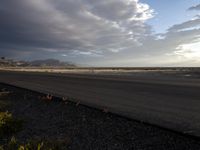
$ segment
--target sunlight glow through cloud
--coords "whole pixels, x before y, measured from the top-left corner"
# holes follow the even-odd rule
[[[178,51],[175,52],[176,54],[181,55],[188,59],[200,59],[200,41],[198,42],[189,44],[185,44],[181,45],[178,47],[177,48]]]

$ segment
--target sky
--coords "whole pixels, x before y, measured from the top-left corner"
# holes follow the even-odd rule
[[[84,66],[109,66],[136,67],[140,66],[145,67],[177,67],[181,66],[190,67],[200,67],[200,0],[108,0],[32,0],[1,0],[0,9],[0,56],[6,57],[19,60],[33,60],[53,58],[63,61],[67,61]]]

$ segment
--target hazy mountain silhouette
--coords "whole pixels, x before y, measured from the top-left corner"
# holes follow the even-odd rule
[[[56,59],[47,59],[43,60],[37,60],[29,62],[30,65],[33,66],[56,66],[54,67],[58,66],[62,66],[65,67],[66,66],[71,67],[75,67],[75,65],[71,63],[67,62],[62,62]]]
[[[46,59],[42,60],[26,61],[17,61],[10,59],[6,59],[5,57],[1,57],[0,60],[0,66],[2,66],[9,67],[9,66],[13,67],[17,66],[22,67],[29,67],[27,66],[34,67],[76,67],[76,65],[72,63],[68,62],[63,62],[56,59]]]

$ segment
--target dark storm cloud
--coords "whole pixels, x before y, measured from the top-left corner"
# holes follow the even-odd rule
[[[27,50],[32,47],[41,48],[58,48],[56,49],[66,48],[70,49],[70,48],[81,45],[81,42],[76,40],[71,39],[63,40],[62,33],[58,35],[55,31],[53,31],[56,26],[54,22],[51,22],[51,17],[53,17],[54,16],[49,16],[48,12],[41,10],[34,9],[34,7],[26,1],[21,0],[19,1],[14,0],[12,1],[5,1],[1,2],[0,15],[0,21],[1,19],[0,28],[0,42],[1,42],[0,46],[3,45],[11,46],[11,48],[14,44],[16,47],[19,46],[19,51],[21,47],[27,47]],[[66,42],[67,44],[64,43]]]
[[[144,23],[144,21],[152,17],[152,10],[149,9],[148,5],[142,4],[134,0],[116,0],[118,1],[110,0],[102,0],[101,2],[96,0],[91,1],[87,0],[79,1],[81,0],[33,0],[2,0],[0,7],[0,53],[3,54],[3,51],[24,51],[24,50],[37,53],[43,51],[57,51],[60,53],[73,53],[73,51],[80,51],[80,53],[91,51],[91,52],[98,51],[112,51],[113,49],[117,49],[124,45],[130,44],[138,44],[138,40],[143,33],[147,32]]]

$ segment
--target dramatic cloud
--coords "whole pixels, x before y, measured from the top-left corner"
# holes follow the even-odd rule
[[[129,48],[118,54],[115,58],[111,57],[107,60],[111,65],[119,64],[123,66],[127,66],[131,64],[138,66],[177,66],[200,66],[200,52],[199,48],[200,44],[200,17],[196,15],[196,17],[188,21],[182,22],[184,23],[174,25],[168,29],[166,33],[156,34],[158,35],[149,34],[140,41],[142,44],[139,46],[133,46]]]
[[[150,6],[137,0],[8,0],[1,0],[0,11],[0,55],[23,59],[30,59],[55,58],[73,61],[78,63],[82,63],[96,65],[121,65],[136,66],[135,61],[140,66],[140,61],[147,65],[159,64],[163,65],[168,62],[173,62],[177,56],[184,57],[184,54],[192,53],[186,44],[198,43],[200,32],[200,18],[197,16],[191,20],[173,26],[168,29],[166,33],[154,35],[152,31],[152,27],[145,22],[154,16],[154,11]],[[198,9],[199,5],[189,8],[191,10]]]
[[[12,1],[2,0],[0,7],[0,45],[1,53],[8,53],[6,52],[1,52],[9,50],[8,54],[17,50],[22,53],[29,51],[33,53],[37,51],[42,53],[47,52],[53,53],[57,52],[62,53],[69,53],[74,54],[80,52],[80,54],[91,54],[102,53],[106,51],[116,52],[130,44],[137,45],[141,44],[137,41],[143,36],[144,36],[148,29],[144,22],[153,16],[153,10],[150,9],[148,5],[140,3],[136,0],[57,0],[10,0]]]

